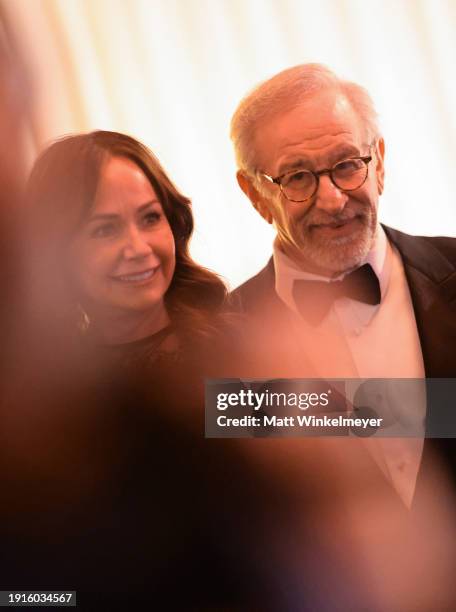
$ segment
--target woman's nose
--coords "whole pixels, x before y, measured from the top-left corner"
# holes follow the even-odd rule
[[[126,259],[136,259],[146,257],[152,253],[152,248],[148,240],[148,236],[135,227],[128,230],[126,241],[123,250],[123,254]]]

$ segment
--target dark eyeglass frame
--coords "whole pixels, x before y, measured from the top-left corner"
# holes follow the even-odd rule
[[[354,191],[360,188],[367,180],[369,172],[369,168],[368,164],[372,161],[372,155],[367,156],[359,156],[351,157],[338,161],[333,167],[315,172],[307,169],[297,170],[290,171],[276,177],[272,177],[264,172],[259,172],[260,175],[264,177],[269,181],[279,186],[281,192],[287,200],[294,202],[303,202],[311,199],[319,189],[319,180],[321,175],[327,174],[337,189],[346,192]],[[352,160],[360,160],[365,164],[366,170],[366,174],[362,183],[355,188],[348,189],[340,187],[334,179],[332,173],[335,168],[340,164]],[[312,194],[303,199],[297,200],[292,199],[287,196],[283,189],[282,182],[283,178],[304,171],[313,175],[315,179],[315,188]]]

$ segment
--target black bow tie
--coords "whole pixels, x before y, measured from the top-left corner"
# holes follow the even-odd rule
[[[318,325],[328,313],[335,300],[344,297],[372,305],[379,304],[381,299],[380,285],[377,277],[370,264],[366,264],[346,275],[342,280],[329,282],[308,280],[298,280],[293,283],[293,297],[301,315],[314,325]]]

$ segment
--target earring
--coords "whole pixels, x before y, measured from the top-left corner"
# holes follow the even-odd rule
[[[77,326],[79,330],[83,333],[85,333],[88,331],[90,324],[90,320],[86,312],[83,308],[79,302],[77,305]]]

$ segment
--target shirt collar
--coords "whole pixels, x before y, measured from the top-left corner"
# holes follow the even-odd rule
[[[326,282],[343,279],[345,273],[336,278],[332,279],[316,274],[304,271],[279,248],[278,238],[276,238],[273,247],[273,259],[275,271],[275,289],[277,294],[282,301],[293,310],[296,311],[293,295],[293,284],[295,280],[318,280]],[[378,225],[373,245],[366,257],[360,264],[360,266],[367,263],[371,265],[379,281],[382,299],[384,298],[388,287],[391,265],[391,257],[389,256],[389,247],[386,235],[382,227]]]

